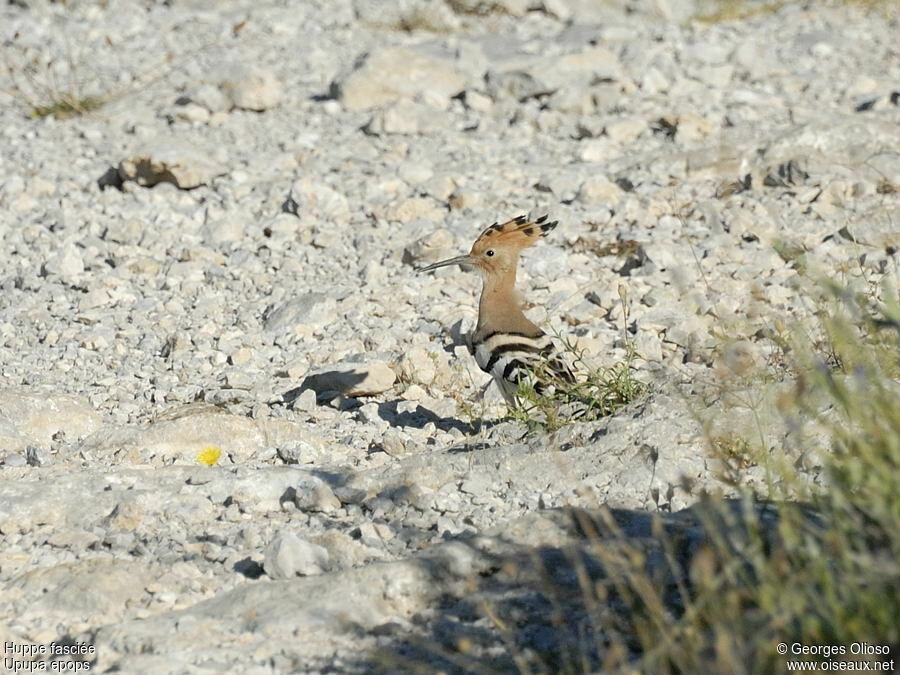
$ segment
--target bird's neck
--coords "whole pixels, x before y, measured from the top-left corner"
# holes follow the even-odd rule
[[[512,268],[506,272],[483,276],[483,286],[479,306],[479,313],[476,334],[482,334],[495,331],[529,333],[540,330],[531,321],[526,318],[522,310],[523,299],[516,287],[516,269]]]

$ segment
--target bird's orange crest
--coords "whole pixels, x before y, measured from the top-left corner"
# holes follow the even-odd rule
[[[547,214],[533,221],[527,216],[523,215],[503,223],[494,223],[483,231],[476,240],[471,249],[471,255],[478,255],[488,249],[495,247],[507,247],[517,251],[534,245],[540,238],[545,236],[556,227],[558,221],[548,221]]]

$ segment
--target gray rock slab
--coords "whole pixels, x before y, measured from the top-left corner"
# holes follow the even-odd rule
[[[17,591],[17,602],[32,612],[79,614],[85,616],[101,616],[122,615],[127,604],[135,601],[145,592],[144,587],[154,575],[144,563],[133,561],[96,559],[61,564],[27,571],[12,580],[8,587]]]
[[[144,428],[104,426],[82,441],[80,449],[98,456],[121,455],[131,457],[137,462],[176,460],[180,462],[197,463],[201,452],[210,448],[218,451],[223,461],[229,461],[228,456],[245,457],[286,437],[296,425],[288,420],[256,420],[228,413],[208,404],[193,404],[171,409]]]
[[[70,394],[54,393],[37,393],[22,389],[0,389],[0,440],[6,450],[24,450],[27,445],[32,444],[47,448],[59,434],[73,441],[89,435],[102,425],[102,417],[84,398]]]

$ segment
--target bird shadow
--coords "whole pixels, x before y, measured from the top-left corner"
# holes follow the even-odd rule
[[[431,422],[439,430],[447,432],[456,430],[460,432],[467,438],[449,450],[453,452],[461,452],[488,446],[484,443],[472,443],[471,437],[492,429],[501,424],[504,420],[494,420],[478,419],[467,422],[451,416],[443,416],[417,403],[412,411],[405,407],[401,410],[400,403],[407,403],[406,399],[395,399],[378,403],[378,416],[392,427],[422,429]],[[301,385],[285,392],[282,396],[282,401],[289,406],[307,389],[316,389],[312,382],[304,381]],[[317,401],[321,405],[337,394],[332,391],[317,392]]]
[[[394,427],[410,427],[420,429],[424,428],[428,423],[433,423],[436,428],[445,431],[456,429],[465,434],[476,433],[485,422],[471,423],[464,422],[454,417],[443,417],[429,409],[417,404],[415,409],[411,411],[405,410],[401,412],[398,405],[404,401],[400,399],[396,399],[378,404],[378,412],[380,417]]]

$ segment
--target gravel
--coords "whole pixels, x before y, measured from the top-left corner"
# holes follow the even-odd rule
[[[771,328],[812,317],[811,279],[821,276],[873,295],[897,287],[900,240],[900,63],[896,56],[897,13],[838,3],[791,3],[731,21],[697,22],[705,3],[410,0],[388,10],[373,2],[192,2],[51,3],[35,0],[0,6],[0,40],[11,71],[0,74],[0,574],[3,614],[0,641],[29,646],[65,641],[84,646],[94,672],[372,671],[378,649],[436,637],[448,611],[471,630],[490,631],[470,608],[469,584],[530,547],[567,545],[581,536],[563,521],[566,507],[619,509],[626,523],[690,508],[705,490],[723,490],[705,433],[751,433],[753,421],[739,399],[714,395],[720,382],[767,361]],[[464,347],[477,312],[478,278],[452,267],[419,276],[415,268],[465,251],[485,225],[528,212],[561,221],[552,236],[525,254],[519,281],[534,319],[574,339],[593,365],[611,365],[634,343],[650,394],[607,419],[540,434],[504,418],[502,399]],[[60,97],[70,83],[105,104],[81,116],[29,118],[30,110]],[[774,446],[788,433],[777,414],[778,386],[760,391]],[[742,475],[750,486],[766,483],[757,466]]]

